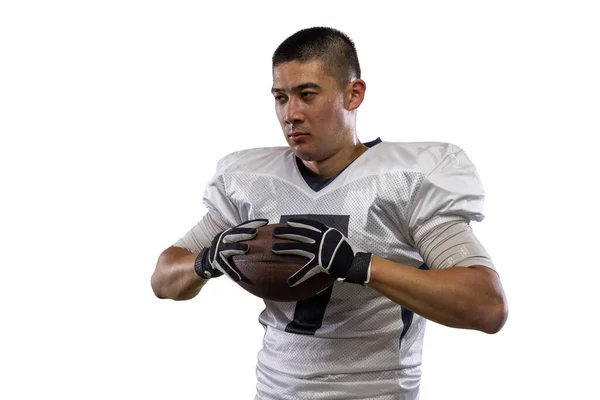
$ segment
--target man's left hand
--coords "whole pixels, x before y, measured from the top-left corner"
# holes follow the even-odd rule
[[[299,255],[309,259],[308,263],[288,279],[288,286],[293,287],[305,281],[311,277],[321,272],[329,274],[340,281],[365,285],[369,282],[372,253],[355,253],[344,235],[340,231],[313,220],[296,218],[292,218],[287,221],[287,227],[277,227],[273,232],[274,237],[296,241],[298,243],[274,243],[271,250],[276,254],[286,254]]]

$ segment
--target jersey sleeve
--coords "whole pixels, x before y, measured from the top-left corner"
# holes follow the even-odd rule
[[[237,225],[241,223],[238,208],[227,195],[225,182],[226,178],[225,173],[226,168],[229,163],[229,156],[220,160],[218,164],[216,173],[206,186],[203,197],[203,204],[207,208],[207,212],[205,216],[181,238],[172,246],[184,248],[192,252],[200,251],[202,248],[210,246],[212,240],[216,235],[224,230]]]
[[[442,223],[456,220],[471,221],[482,221],[484,217],[484,204],[485,192],[476,168],[463,150],[451,144],[433,146],[419,154],[418,163],[424,175],[424,180],[411,200],[408,223],[410,235],[414,243],[419,242],[423,235]]]
[[[173,244],[173,246],[183,248],[193,253],[198,252],[204,248],[210,247],[213,238],[218,234],[227,228],[218,225],[210,213],[206,213],[204,217],[181,238]]]

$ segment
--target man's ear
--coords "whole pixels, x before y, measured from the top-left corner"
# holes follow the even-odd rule
[[[361,104],[364,99],[366,88],[366,83],[361,79],[355,79],[347,85],[345,97],[346,97],[345,105],[347,110],[352,111],[358,108]]]

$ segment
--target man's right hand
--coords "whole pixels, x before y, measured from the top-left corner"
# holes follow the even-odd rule
[[[233,281],[238,282],[241,280],[241,276],[230,264],[228,260],[230,256],[248,253],[249,245],[240,242],[252,239],[257,235],[256,229],[268,224],[268,220],[264,219],[247,220],[241,224],[222,232],[215,236],[210,247],[203,249],[197,257],[194,266],[196,272],[201,278],[208,279],[220,276],[224,274],[230,277]]]

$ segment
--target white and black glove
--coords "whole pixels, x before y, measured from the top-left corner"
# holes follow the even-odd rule
[[[194,266],[196,272],[201,278],[208,279],[220,276],[224,274],[230,277],[233,281],[237,282],[241,281],[241,276],[229,263],[228,258],[234,255],[238,255],[247,253],[250,245],[238,242],[253,239],[257,234],[256,229],[268,224],[268,219],[256,219],[243,222],[243,223],[220,233],[214,237],[210,248],[204,248],[197,257]]]
[[[287,221],[288,227],[276,227],[273,232],[274,237],[293,240],[298,243],[274,243],[271,250],[276,254],[290,254],[302,256],[309,259],[308,263],[288,279],[288,286],[293,287],[305,281],[311,277],[321,272],[329,274],[340,281],[365,285],[369,283],[372,257],[371,253],[355,253],[344,235],[336,229],[327,226],[319,222],[307,219],[292,218]]]

